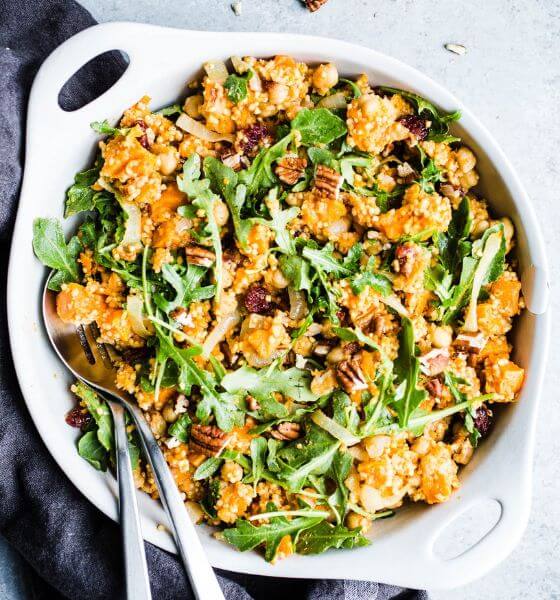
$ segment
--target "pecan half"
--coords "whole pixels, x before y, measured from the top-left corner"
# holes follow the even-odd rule
[[[314,12],[316,11],[324,5],[329,0],[305,0],[306,5],[310,12]]]
[[[343,177],[333,169],[324,165],[318,165],[317,167],[314,184],[315,188],[330,198],[337,199],[343,181]]]
[[[195,424],[191,427],[190,448],[193,452],[198,452],[207,456],[216,456],[221,453],[227,442],[230,436],[216,426]]]
[[[293,185],[304,175],[307,165],[307,161],[305,158],[301,158],[296,155],[287,155],[278,161],[275,171],[275,173],[281,181],[289,185]]]
[[[185,248],[186,259],[188,264],[200,266],[207,268],[212,266],[216,259],[214,252],[204,247],[196,245],[190,245]]]
[[[437,348],[420,357],[421,368],[424,373],[430,376],[436,376],[443,372],[449,364],[449,350],[446,348],[439,349]]]
[[[337,364],[336,371],[336,375],[340,383],[346,392],[350,394],[357,391],[364,390],[368,388],[365,378],[358,360],[345,360]]]
[[[301,434],[301,428],[300,424],[296,423],[288,422],[284,422],[279,424],[274,428],[270,432],[272,437],[278,440],[283,441],[291,441],[299,438]]]
[[[473,333],[464,332],[459,334],[453,343],[453,345],[457,350],[465,352],[470,352],[477,354],[483,349],[487,341],[487,339],[481,332]]]

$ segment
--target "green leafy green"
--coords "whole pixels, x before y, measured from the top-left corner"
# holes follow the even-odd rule
[[[97,437],[102,446],[108,451],[114,451],[113,421],[110,411],[107,405],[98,395],[94,390],[82,382],[77,382],[73,388],[74,393],[84,402],[86,408],[93,418],[97,426]]]
[[[107,119],[100,121],[95,121],[90,123],[90,127],[97,133],[104,135],[112,136],[122,134],[125,129],[116,128],[110,125]]]
[[[272,369],[266,368],[258,370],[250,367],[244,366],[226,375],[223,379],[221,385],[230,393],[238,393],[245,392],[260,400],[275,392],[279,392],[299,403],[315,402],[318,397],[312,393],[309,386],[310,382],[310,375],[308,371],[294,367],[284,370],[277,368]]]
[[[251,440],[250,448],[250,452],[252,463],[252,480],[254,489],[256,489],[257,484],[262,477],[266,467],[266,457],[268,449],[267,440],[262,437],[258,437]]]
[[[99,159],[93,167],[77,173],[74,178],[74,184],[67,190],[64,214],[65,218],[84,211],[89,211],[94,209],[96,205],[96,200],[100,197],[101,193],[93,190],[91,186],[97,181],[101,167],[101,162]]]
[[[350,548],[365,546],[370,543],[363,535],[359,529],[350,530],[342,525],[332,525],[326,521],[322,521],[316,525],[301,532],[298,538],[296,549],[297,553],[304,555],[319,554],[324,552],[329,549]]]
[[[375,257],[370,257],[365,269],[358,272],[350,278],[350,285],[353,293],[357,295],[361,293],[366,287],[370,287],[383,296],[386,297],[393,293],[393,290],[391,281],[387,276],[375,271]]]
[[[380,86],[379,89],[392,94],[397,94],[413,102],[416,107],[418,115],[430,120],[431,124],[427,139],[440,142],[451,142],[460,139],[453,136],[449,136],[449,124],[460,119],[461,115],[460,111],[456,111],[451,113],[442,113],[430,102],[421,96],[411,92],[388,86]]]
[[[154,110],[155,114],[158,114],[162,116],[170,116],[176,114],[178,114],[182,112],[182,108],[180,104],[174,104],[167,106],[155,111]]]
[[[310,272],[310,263],[298,255],[282,255],[279,259],[280,268],[282,272],[291,283],[295,290],[310,290],[312,284]]]
[[[78,442],[78,451],[79,455],[92,465],[96,470],[106,471],[109,455],[107,451],[100,442],[95,431],[88,431],[82,436]]]
[[[419,360],[416,356],[414,340],[414,331],[412,322],[407,317],[402,317],[402,327],[399,338],[400,343],[398,356],[394,364],[394,369],[396,376],[398,385],[392,405],[398,416],[399,426],[404,429],[408,427],[410,417],[427,395],[425,391],[418,388],[418,382],[420,370],[420,364]]]
[[[210,457],[200,465],[196,470],[192,478],[197,481],[207,479],[213,475],[217,471],[220,466],[222,462],[222,457]]]
[[[210,298],[215,295],[216,285],[201,286],[201,282],[207,272],[205,268],[200,266],[187,264],[186,268],[176,264],[163,264],[161,271],[162,277],[171,287],[175,294],[174,298],[170,300],[166,299],[163,293],[155,293],[153,297],[155,303],[164,313],[168,314],[179,306],[188,307],[191,302],[198,301]]]
[[[296,116],[291,123],[292,130],[297,130],[301,136],[301,144],[311,146],[319,144],[329,144],[347,133],[347,127],[343,120],[327,109],[323,108],[308,109],[304,108]]]
[[[248,80],[254,75],[251,69],[246,74],[242,75],[230,74],[227,78],[224,84],[224,88],[226,89],[228,97],[234,104],[237,104],[246,98],[248,94]]]
[[[348,79],[343,78],[339,78],[339,81],[349,86],[353,94],[353,98],[355,99],[359,98],[362,94],[361,90],[360,89],[356,83]]]
[[[314,517],[300,517],[290,520],[280,516],[271,518],[269,523],[257,526],[246,520],[237,520],[235,527],[225,530],[223,534],[227,541],[241,551],[245,551],[253,549],[261,545],[265,545],[265,559],[270,562],[274,559],[280,542],[285,535],[297,536],[301,532],[318,524],[322,518]]]
[[[36,218],[33,224],[33,248],[36,256],[41,262],[56,271],[49,281],[49,289],[59,291],[62,284],[78,281],[78,266],[77,257],[83,246],[75,235],[68,244],[65,242],[63,230],[58,220],[50,218]]]
[[[443,174],[436,165],[434,160],[427,156],[420,146],[418,146],[420,154],[421,167],[420,177],[417,182],[425,193],[431,194],[435,192],[434,184],[443,181]]]
[[[187,413],[183,413],[178,417],[176,421],[171,424],[168,429],[168,434],[173,437],[184,443],[188,442],[190,435],[190,428],[192,421],[190,417]]]

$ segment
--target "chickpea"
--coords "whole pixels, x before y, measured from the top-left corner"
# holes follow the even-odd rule
[[[240,481],[243,477],[243,471],[242,467],[238,464],[232,461],[226,461],[222,467],[221,472],[221,479],[230,483],[235,483]]]
[[[168,423],[172,423],[177,420],[177,415],[172,405],[168,404],[163,408],[162,413],[162,415],[166,422]]]
[[[332,63],[326,63],[318,66],[313,75],[313,87],[321,94],[325,94],[338,83],[339,75],[336,66]]]
[[[293,206],[300,207],[303,203],[304,196],[302,192],[298,192],[296,193],[292,193],[288,194],[285,200],[286,204],[290,205],[288,206]]]
[[[187,98],[184,105],[184,109],[187,114],[192,118],[196,119],[201,117],[200,108],[203,103],[203,97],[200,95],[194,95]]]
[[[343,347],[340,345],[335,347],[328,353],[326,358],[329,363],[337,363],[343,361],[346,356]]]
[[[349,529],[360,529],[362,533],[366,533],[370,528],[372,524],[372,521],[366,517],[354,512],[350,512],[346,519],[346,524]]]
[[[174,172],[177,167],[178,162],[175,150],[171,149],[166,152],[159,155],[159,160],[160,164],[159,171],[164,175],[169,175]]]
[[[157,411],[149,413],[150,418],[149,420],[152,431],[157,439],[158,438],[164,435],[167,429],[167,424],[164,418]]]
[[[288,280],[280,269],[275,269],[272,279],[272,285],[278,289],[282,289],[286,288],[290,284]]]
[[[504,227],[504,233],[506,244],[508,251],[511,247],[511,242],[514,236],[514,227],[511,221],[508,217],[505,217],[500,220]]]
[[[288,86],[276,82],[272,82],[267,86],[267,90],[269,101],[274,104],[281,104],[287,99],[289,92]]]
[[[437,348],[446,348],[450,346],[452,342],[452,329],[448,326],[437,326],[432,330],[431,335],[431,341],[433,346]]]
[[[229,211],[226,204],[220,201],[214,204],[214,210],[213,208],[214,215],[217,225],[220,227],[224,226],[227,222],[229,217]]]

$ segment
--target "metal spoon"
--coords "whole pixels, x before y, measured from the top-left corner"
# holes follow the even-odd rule
[[[143,448],[152,468],[163,505],[170,520],[176,545],[196,598],[200,600],[225,600],[215,575],[202,547],[194,525],[189,517],[165,458],[142,412],[127,394],[116,387],[115,374],[111,356],[113,349],[98,342],[99,332],[95,324],[78,327],[65,323],[59,318],[56,308],[56,294],[48,289],[48,279],[43,292],[43,318],[50,341],[62,361],[74,375],[103,394],[126,408],[129,412],[139,433]]]

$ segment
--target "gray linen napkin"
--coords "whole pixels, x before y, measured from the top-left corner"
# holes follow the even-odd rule
[[[47,583],[69,599],[110,600],[123,597],[122,552],[118,526],[103,515],[74,488],[49,455],[31,421],[18,387],[9,351],[4,300],[0,308],[0,531]],[[68,37],[95,23],[90,14],[72,0],[38,0],[34,1],[0,0],[0,285],[5,299],[5,280],[11,231],[16,212],[24,152],[24,124],[28,94],[35,73],[46,56]],[[289,580],[242,575],[219,571],[220,582],[228,600],[271,600],[289,598],[308,600],[351,600],[426,599],[426,593],[373,583],[341,581]],[[116,80],[125,66],[119,54],[107,54],[94,65],[80,70],[78,81],[63,90],[60,101],[65,107],[76,108],[94,98]],[[181,566],[175,557],[150,544],[146,544],[154,600],[191,599],[192,595]],[[47,591],[43,597],[52,598],[53,593]]]

